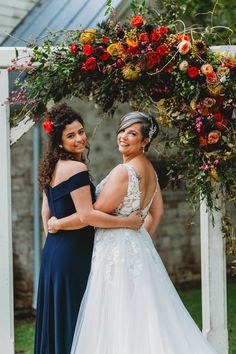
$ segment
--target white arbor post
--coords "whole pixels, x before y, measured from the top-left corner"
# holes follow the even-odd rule
[[[0,334],[1,352],[5,354],[14,354],[14,327],[13,304],[13,274],[12,251],[12,241],[11,218],[11,186],[10,163],[10,142],[9,119],[9,111],[8,106],[0,106],[0,185],[0,263],[1,261],[0,270]],[[0,69],[0,105],[4,102],[9,95],[8,73],[5,69]]]
[[[221,210],[214,212],[214,227],[211,222],[211,218],[204,201],[201,206],[201,262],[202,284],[202,308],[203,334],[215,348],[219,354],[228,354],[228,341],[227,318],[227,293],[226,289],[227,285],[226,278],[226,258],[225,241],[221,229],[221,218],[222,214]],[[223,201],[218,203],[219,207],[224,208]]]
[[[1,105],[6,103],[6,99],[9,95],[9,75],[7,69],[12,64],[11,60],[15,58],[15,48],[10,48],[4,47],[0,49],[0,341],[1,353],[8,354],[14,354],[14,319],[13,296],[13,268],[12,245],[11,195],[10,150],[10,145],[16,141],[27,131],[34,125],[33,120],[26,117],[23,122],[17,127],[10,130],[9,123],[9,119],[10,113],[8,104],[3,106]],[[24,48],[19,48],[19,56],[27,55]]]
[[[226,263],[225,240],[221,228],[221,222],[222,210],[224,207],[224,201],[219,199],[218,204],[220,210],[214,213],[214,217],[215,223],[213,227],[210,216],[204,201],[201,205],[200,212],[201,234],[201,261],[202,295],[202,311],[203,333],[212,344],[219,354],[228,354],[229,349],[228,344],[227,315],[227,292],[226,269]],[[216,46],[211,48],[210,50],[235,54],[236,52],[236,46]]]

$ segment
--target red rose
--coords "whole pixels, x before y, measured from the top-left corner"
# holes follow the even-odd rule
[[[151,41],[155,43],[157,43],[159,40],[161,36],[159,32],[155,31],[151,33]]]
[[[157,47],[157,53],[161,55],[162,56],[163,56],[169,53],[169,48],[165,45],[161,45]]]
[[[86,56],[88,56],[92,54],[93,52],[94,54],[94,48],[90,45],[84,45],[82,51]]]
[[[193,66],[188,69],[188,74],[190,78],[196,78],[194,77],[198,76],[199,72],[199,69],[197,67]]]
[[[126,50],[127,54],[128,53],[136,54],[138,50],[138,48],[137,47],[129,46]]]
[[[42,127],[46,133],[50,135],[52,133],[53,129],[53,124],[50,120],[48,116],[42,125]]]
[[[85,72],[87,71],[87,68],[85,64],[83,64],[81,68],[82,71]]]
[[[91,57],[87,59],[85,63],[86,69],[89,70],[94,70],[96,68],[97,62],[95,58],[93,57]]]
[[[149,42],[149,37],[147,33],[142,33],[139,35],[139,39],[142,43],[146,43],[145,44]]]
[[[230,68],[234,66],[234,65],[230,59],[228,59],[224,62],[223,66]]]
[[[143,24],[143,18],[140,16],[134,16],[131,21],[131,25],[135,27],[141,27]]]
[[[220,113],[217,113],[214,115],[216,120],[215,125],[218,130],[224,130],[227,126],[227,121],[224,116]]]
[[[109,38],[105,37],[104,37],[100,39],[100,42],[104,43],[109,42]]]
[[[99,58],[100,60],[105,61],[109,59],[110,58],[110,54],[109,53],[105,51],[102,55],[99,56]]]
[[[79,49],[77,44],[73,43],[70,48],[70,52],[73,54],[76,54],[78,52],[78,48]]]
[[[161,34],[167,34],[169,31],[168,27],[165,27],[163,26],[159,28],[160,35]]]
[[[153,68],[154,65],[160,62],[160,58],[158,54],[159,53],[152,51],[154,52],[149,52],[146,57],[146,66],[148,70]]]

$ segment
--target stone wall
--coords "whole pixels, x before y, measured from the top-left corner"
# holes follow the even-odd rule
[[[33,275],[33,205],[32,164],[32,152],[32,131],[27,134],[17,143],[12,147],[12,189],[13,223],[15,302],[15,308],[30,307],[32,303]],[[192,209],[186,201],[186,195],[184,189],[176,190],[168,189],[163,191],[165,207],[165,214],[154,240],[158,251],[171,277],[176,285],[186,282],[194,283],[200,281],[200,248],[199,225],[199,212],[194,214]],[[117,163],[123,163],[116,146],[116,131],[119,119],[123,113],[129,110],[128,106],[120,106],[117,110],[114,118],[102,118],[98,111],[94,108],[94,104],[90,102],[73,101],[71,105],[79,111],[84,118],[91,146],[90,159],[90,171],[95,183],[99,182]],[[46,146],[46,138],[43,138],[43,145]],[[156,152],[151,152],[152,157],[156,156]]]

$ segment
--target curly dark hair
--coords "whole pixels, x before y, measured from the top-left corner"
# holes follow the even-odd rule
[[[49,148],[47,153],[43,157],[40,163],[39,168],[39,183],[42,189],[46,189],[49,187],[55,167],[59,159],[64,160],[76,160],[76,158],[73,154],[66,151],[66,150],[58,146],[62,144],[62,133],[66,126],[67,125],[72,123],[77,120],[79,122],[84,126],[83,120],[79,113],[75,111],[70,107],[64,103],[54,106],[48,113],[48,118],[53,124],[53,128],[51,133],[49,136]],[[83,163],[85,160],[83,157],[82,159]],[[87,147],[89,151],[89,147],[87,146]]]
[[[157,136],[159,131],[159,127],[157,122],[154,117],[153,117],[142,112],[136,111],[132,112],[130,112],[123,116],[121,119],[120,125],[118,129],[118,133],[122,130],[132,125],[132,124],[139,123],[141,124],[141,132],[143,140],[144,140],[149,137],[150,129],[154,129],[153,133],[152,134],[150,142],[145,146],[145,151],[148,151],[149,148],[151,143],[156,137]]]

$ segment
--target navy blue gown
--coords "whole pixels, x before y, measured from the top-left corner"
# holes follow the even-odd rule
[[[94,234],[94,227],[88,226],[78,230],[66,231],[59,231],[55,234],[48,233],[43,252],[39,283],[36,320],[35,341],[34,354],[70,354],[74,331],[81,301],[85,291],[90,270],[92,252],[93,248]],[[46,192],[48,200],[51,215],[60,218],[68,216],[75,212],[75,208],[70,193],[72,191],[86,185],[90,185],[93,202],[95,201],[95,189],[89,178],[87,170],[74,175],[67,180],[53,187],[49,187]]]

